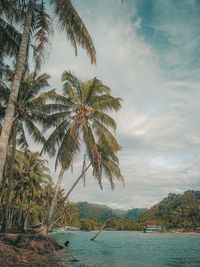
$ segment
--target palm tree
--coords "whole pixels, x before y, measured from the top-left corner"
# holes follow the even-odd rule
[[[34,152],[26,151],[25,153],[19,152],[20,154],[19,164],[15,165],[15,171],[17,175],[14,181],[13,186],[12,202],[18,204],[18,224],[17,222],[19,228],[25,228],[27,223],[31,207],[31,203],[39,201],[42,196],[45,195],[44,186],[48,183],[52,181],[52,180],[49,174],[49,170],[46,166],[47,161],[41,158],[40,154],[38,152]],[[25,206],[25,212],[23,211]]]
[[[38,93],[46,87],[50,85],[48,83],[49,75],[45,74],[45,73],[34,77],[33,80],[34,73],[30,74],[26,74],[20,85],[20,90],[16,104],[13,124],[12,133],[12,154],[10,167],[9,182],[5,212],[4,220],[2,228],[2,231],[6,231],[7,220],[8,216],[9,208],[10,197],[12,188],[13,172],[14,161],[15,157],[15,152],[16,144],[20,145],[24,149],[28,147],[28,143],[26,138],[25,129],[28,131],[29,135],[33,138],[35,142],[44,143],[45,139],[41,132],[38,128],[35,122],[39,122],[44,115],[40,112],[41,108],[45,106],[46,97],[52,94],[52,91],[47,92],[42,94],[38,96]],[[5,86],[2,86],[0,92],[0,97],[2,109],[2,113],[3,115],[7,105],[9,94],[9,88]],[[18,140],[16,139],[18,135]]]
[[[45,166],[47,162],[46,160],[43,160],[38,152],[29,152],[27,153],[26,154],[26,158],[23,158],[23,162],[22,163],[24,167],[23,175],[19,181],[19,185],[23,187],[23,193],[26,200],[25,202],[26,206],[26,211],[24,215],[24,220],[22,226],[25,230],[27,224],[30,211],[30,205],[31,201],[33,201],[37,199],[40,199],[42,194],[44,194],[44,190],[43,185],[44,185],[52,181],[52,180],[49,174],[49,169]]]
[[[46,13],[45,6],[44,2],[42,1],[29,0],[27,2],[27,6],[25,6],[26,13],[25,18],[23,24],[23,31],[22,35],[18,54],[16,64],[15,74],[13,80],[7,108],[1,133],[0,142],[0,182],[1,182],[3,170],[5,163],[9,137],[11,130],[15,109],[15,105],[17,98],[21,80],[24,69],[26,62],[29,40],[30,42],[31,27],[32,25],[32,34],[35,38],[36,42],[35,52],[34,55],[37,62],[40,57],[40,55],[45,56],[45,46],[49,40],[49,34],[51,30],[51,27],[49,27],[50,20],[50,16]],[[51,0],[50,5],[53,9],[55,15],[58,20],[58,24],[61,30],[65,30],[68,38],[71,42],[75,50],[76,55],[77,53],[77,45],[79,45],[86,50],[91,59],[91,63],[96,63],[96,54],[94,46],[91,38],[85,26],[80,17],[74,8],[70,0],[58,1],[60,0]],[[40,4],[39,12],[34,17],[34,12],[37,8]],[[14,1],[19,3],[22,1]],[[35,22],[34,26],[31,22]]]
[[[50,115],[48,119],[46,119],[46,123],[58,125],[52,133],[45,144],[42,151],[46,152],[53,156],[56,154],[57,147],[59,147],[56,158],[55,166],[61,165],[60,173],[56,184],[54,196],[49,210],[46,228],[44,228],[44,234],[50,225],[53,213],[58,192],[64,172],[72,165],[75,155],[80,149],[81,140],[83,140],[85,145],[86,151],[93,168],[93,174],[102,189],[102,171],[104,170],[108,176],[112,186],[113,186],[113,177],[116,177],[122,181],[124,180],[117,165],[117,158],[115,155],[121,148],[117,142],[110,129],[115,132],[116,128],[116,124],[114,120],[103,111],[113,110],[117,111],[120,107],[121,98],[116,98],[110,95],[110,88],[105,85],[99,80],[95,78],[86,82],[82,82],[74,75],[70,72],[64,72],[62,76],[62,81],[64,82],[63,91],[62,105],[65,106],[65,112],[61,112],[56,114]],[[112,171],[108,170],[112,167]]]

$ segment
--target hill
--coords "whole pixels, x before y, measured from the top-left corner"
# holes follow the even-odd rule
[[[170,194],[160,202],[139,216],[139,222],[145,222],[153,220],[157,223],[168,228],[177,228],[192,229],[200,227],[200,191],[189,190],[181,194]]]
[[[105,205],[93,204],[86,202],[79,202],[77,203],[78,211],[78,219],[83,219],[83,218],[92,220],[98,222],[103,222],[109,219],[114,217],[120,219],[127,221],[131,221],[133,222],[137,221],[139,216],[143,212],[147,210],[145,209],[133,209],[129,210],[113,209]]]

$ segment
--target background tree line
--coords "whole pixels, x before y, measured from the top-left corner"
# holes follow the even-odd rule
[[[148,221],[155,221],[155,223],[166,228],[176,228],[188,230],[196,229],[200,227],[200,191],[189,190],[181,194],[174,194],[170,193],[167,197],[149,209],[134,209],[127,211],[111,209],[105,206],[87,203],[85,202],[77,203],[78,211],[78,215],[80,219],[88,220],[88,224],[93,217],[93,220],[101,223],[104,222],[110,218],[117,218],[108,224],[108,228],[119,230],[142,230],[146,225]],[[137,217],[135,215],[137,211]],[[134,215],[131,217],[130,215]]]

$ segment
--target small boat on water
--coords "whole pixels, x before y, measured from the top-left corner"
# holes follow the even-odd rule
[[[68,230],[73,231],[77,231],[81,229],[74,226],[66,226],[65,229]]]
[[[152,222],[147,222],[147,225],[143,230],[144,233],[161,232],[165,230],[166,229],[161,226],[157,225],[156,224],[154,221],[150,221]]]
[[[53,230],[53,232],[58,233],[65,233],[67,231],[76,231],[80,230],[80,229],[74,226],[68,226],[61,228],[57,228]]]

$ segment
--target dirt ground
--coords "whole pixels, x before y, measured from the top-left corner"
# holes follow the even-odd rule
[[[30,267],[46,267],[48,266],[55,267],[68,266],[65,264],[64,266],[61,262],[60,263],[56,254],[56,250],[63,248],[55,242],[57,241],[49,237],[43,236],[36,234],[32,235],[30,234],[0,234],[0,267],[12,266],[19,267],[17,266]]]

